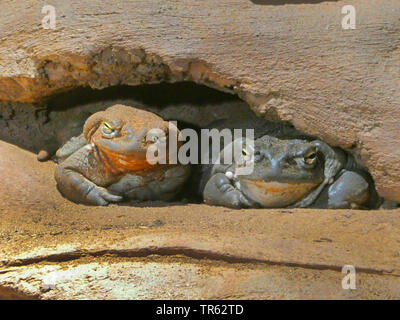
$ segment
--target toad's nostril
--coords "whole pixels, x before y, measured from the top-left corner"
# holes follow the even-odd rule
[[[291,167],[292,165],[287,162],[285,162],[282,164],[282,168],[285,169],[287,169]]]
[[[254,161],[257,162],[261,161],[263,158],[263,156],[260,151],[258,151],[258,150],[254,152]]]

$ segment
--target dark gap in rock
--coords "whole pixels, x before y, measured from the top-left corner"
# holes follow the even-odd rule
[[[179,82],[172,84],[166,83],[141,85],[137,86],[117,86],[111,87],[101,90],[94,90],[87,87],[81,87],[65,93],[54,96],[48,99],[47,105],[53,109],[64,109],[79,105],[103,101],[103,102],[112,101],[117,99],[126,100],[133,99],[142,104],[159,108],[162,108],[169,105],[194,104],[198,106],[202,106],[212,104],[224,103],[228,101],[236,101],[240,100],[237,96],[219,91],[208,87],[190,82]]]

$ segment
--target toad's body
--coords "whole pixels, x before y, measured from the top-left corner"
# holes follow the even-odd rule
[[[59,163],[55,175],[58,186],[63,195],[74,202],[95,205],[105,205],[111,202],[117,202],[125,199],[148,200],[170,200],[179,192],[190,173],[190,167],[177,164],[173,165],[165,164],[150,164],[146,157],[148,148],[157,140],[148,140],[148,134],[151,129],[157,129],[168,135],[168,123],[153,113],[138,109],[121,105],[115,105],[104,111],[96,113],[87,119],[81,136],[73,138],[56,153]]]
[[[248,207],[264,207],[268,208],[281,207],[353,208],[365,208],[374,207],[378,203],[372,181],[366,171],[356,164],[352,156],[339,149],[333,148],[319,140],[311,141],[304,139],[281,139],[268,135],[256,135],[252,153],[246,145],[242,151],[243,155],[253,154],[248,160],[253,163],[253,171],[244,175],[238,173],[238,162],[234,160],[231,164],[224,162],[222,151],[220,155],[220,164],[214,164],[203,168],[202,178],[200,191],[206,203],[237,208]],[[232,148],[231,144],[225,148]],[[243,163],[243,159],[239,163]]]

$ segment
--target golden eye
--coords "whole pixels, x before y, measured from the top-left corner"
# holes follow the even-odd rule
[[[110,122],[105,121],[104,123],[103,121],[102,131],[106,134],[110,134],[114,132],[115,130],[112,125],[112,124],[108,123]]]
[[[309,165],[311,165],[315,163],[317,159],[317,155],[316,152],[312,152],[310,153],[304,157],[304,162]]]

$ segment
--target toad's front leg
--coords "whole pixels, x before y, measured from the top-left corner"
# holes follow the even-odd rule
[[[110,193],[104,186],[107,180],[107,176],[101,165],[99,165],[95,158],[85,148],[81,148],[69,157],[56,168],[55,177],[59,191],[67,198],[73,202],[91,205],[106,205],[110,202],[118,202],[122,200],[122,197]],[[96,184],[97,183],[104,184],[103,186]]]
[[[210,179],[207,183],[204,189],[203,194],[204,202],[208,204],[223,206],[229,207],[237,209],[249,207],[253,207],[257,205],[250,200],[238,189],[233,185],[231,180],[223,173],[215,173]]]
[[[344,209],[348,208],[353,209],[363,208],[368,201],[371,195],[369,185],[366,179],[361,174],[351,171],[343,170],[339,178],[329,187],[328,192],[328,207],[338,209]]]

